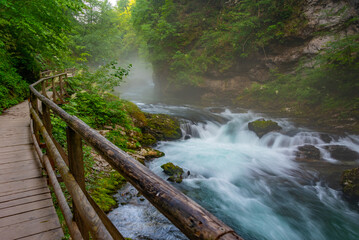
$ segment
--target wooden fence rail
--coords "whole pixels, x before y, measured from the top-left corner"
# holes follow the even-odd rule
[[[30,104],[34,136],[37,151],[44,164],[50,178],[51,183],[59,200],[60,206],[73,239],[89,239],[89,231],[93,239],[124,239],[112,223],[85,190],[84,169],[82,158],[82,139],[95,150],[116,170],[128,181],[162,213],[190,239],[217,239],[226,240],[243,239],[230,228],[206,210],[165,181],[157,176],[144,166],[124,152],[78,118],[70,115],[60,108],[56,103],[63,103],[67,93],[65,88],[68,72],[45,77],[30,86],[31,98]],[[65,152],[52,136],[51,127],[50,111],[61,118],[68,125],[67,137],[68,153]],[[65,200],[53,171],[54,166],[58,170],[72,198],[74,207],[72,213]],[[39,146],[45,146],[40,142],[40,138],[46,143],[46,154],[42,153]],[[47,90],[52,90],[52,101],[47,94]],[[34,88],[41,88],[41,93]],[[38,102],[42,103],[39,111]],[[47,85],[51,82],[50,87]]]

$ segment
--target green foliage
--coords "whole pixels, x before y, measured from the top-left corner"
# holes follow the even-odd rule
[[[84,5],[81,0],[35,0],[29,1],[7,0],[2,0],[0,3],[0,100],[0,113],[6,108],[16,104],[27,97],[28,87],[28,83],[32,82],[37,79],[40,69],[48,68],[55,65],[62,66],[64,57],[70,53],[68,49],[68,35],[72,30],[71,26],[74,12],[80,11]]]
[[[29,1],[5,0],[0,2],[0,10],[1,14],[0,25],[0,47],[5,47],[7,56],[11,57],[12,63],[20,75],[28,80],[35,80],[40,69],[45,65],[52,63],[60,64],[63,56],[69,53],[67,47],[68,35],[71,31],[71,22],[73,19],[73,12],[80,11],[84,4],[79,0],[74,1],[70,0],[37,0]]]
[[[113,61],[105,65],[99,67],[93,72],[89,71],[87,68],[83,68],[76,76],[69,80],[70,83],[76,92],[81,91],[86,91],[90,93],[95,94],[102,96],[111,92],[112,92],[114,87],[119,85],[123,82],[125,77],[129,74],[130,69],[132,66],[130,63],[127,68],[123,68],[119,66],[117,66],[117,62]]]
[[[5,49],[1,48],[1,39],[0,42],[0,115],[4,109],[8,108],[22,101],[27,96],[28,88],[28,84],[24,81],[22,79],[13,66],[9,58],[6,53]]]
[[[120,29],[116,27],[119,23],[116,12],[108,1],[92,0],[86,0],[87,4],[83,11],[78,13],[76,17],[77,21],[74,23],[75,31],[71,38],[72,44],[72,49],[78,61],[88,61],[89,64],[93,66],[104,65],[110,60],[117,59],[119,55],[120,33]]]
[[[254,53],[260,53],[265,55],[265,47],[272,41],[279,41],[301,29],[302,25],[306,25],[305,21],[296,21],[302,17],[299,8],[301,1],[287,0],[261,0],[257,1],[245,0],[233,3],[221,1],[203,1],[137,0],[132,10],[132,18],[135,29],[146,41],[149,52],[149,60],[155,65],[162,65],[170,70],[169,80],[182,85],[198,85],[201,81],[201,77],[207,72],[223,72],[231,69],[238,60],[239,56],[245,58]]]
[[[119,52],[118,59],[126,59],[130,58],[139,54],[144,56],[149,54],[147,54],[146,44],[144,40],[140,35],[136,34],[135,30],[132,24],[132,8],[136,0],[120,0],[116,3],[118,3],[118,7],[116,10],[117,18],[116,22],[119,33],[119,38],[117,44],[119,46]]]
[[[308,67],[304,64],[298,67],[295,74],[280,74],[273,72],[274,80],[265,84],[253,84],[252,87],[245,92],[242,98],[255,98],[261,101],[276,100],[276,102],[285,105],[296,104],[314,106],[320,105],[323,110],[343,109],[349,109],[351,115],[358,115],[359,109],[359,51],[359,34],[355,34],[332,42],[315,57],[313,67]]]

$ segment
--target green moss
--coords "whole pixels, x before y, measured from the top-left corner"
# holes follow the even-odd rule
[[[147,126],[147,120],[144,113],[139,109],[137,105],[131,102],[127,101],[123,101],[125,106],[125,108],[128,113],[131,117],[136,127],[140,127],[141,128]]]
[[[172,182],[182,183],[182,175],[184,172],[182,168],[178,166],[173,164],[174,163],[168,162],[170,163],[163,164],[161,167],[163,170],[165,174],[169,175],[169,177],[170,178],[166,179]]]
[[[157,141],[155,137],[148,133],[144,133],[140,142],[143,146],[149,146],[154,145]]]
[[[343,191],[345,195],[354,200],[359,200],[359,168],[353,168],[355,169],[350,169],[343,172],[342,176],[341,183],[343,187]]]
[[[153,136],[158,140],[174,140],[178,139],[182,137],[182,135],[179,122],[176,118],[163,114],[145,114],[145,115],[147,119],[147,127],[146,127],[144,132],[149,133]]]
[[[129,150],[130,149],[137,149],[141,147],[141,145],[139,141],[142,140],[142,134],[143,133],[132,130],[126,129],[124,130],[118,129],[110,131],[106,135],[107,139],[111,141],[113,143],[118,147],[125,151]]]
[[[261,137],[267,133],[272,131],[276,131],[281,129],[281,127],[277,125],[279,124],[271,120],[258,119],[260,120],[258,120],[248,123],[248,127],[251,131],[255,132],[258,137]]]
[[[101,173],[97,174],[96,179],[94,182],[94,184],[90,190],[89,188],[89,192],[94,201],[95,201],[104,212],[108,212],[112,209],[117,206],[117,203],[113,196],[116,192],[117,188],[118,189],[126,182],[124,178],[116,171],[112,171],[109,173],[99,172]]]

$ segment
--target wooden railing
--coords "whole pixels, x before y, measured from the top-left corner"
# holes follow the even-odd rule
[[[242,239],[233,230],[192,200],[153,173],[147,168],[124,152],[78,118],[67,113],[55,103],[63,102],[67,93],[65,88],[66,80],[69,74],[65,72],[42,78],[30,86],[30,107],[33,136],[36,150],[48,174],[49,181],[53,188],[71,235],[73,239],[89,239],[89,232],[93,239],[125,239],[88,194],[85,189],[82,143],[82,139],[100,154],[116,170],[142,194],[162,213],[190,239],[216,239],[227,240]],[[67,125],[67,153],[52,135],[50,112],[60,117]],[[73,213],[68,205],[58,182],[54,169],[60,173],[73,202]],[[52,94],[52,101],[48,96]],[[42,94],[37,89],[41,89]],[[52,93],[48,94],[51,89]]]

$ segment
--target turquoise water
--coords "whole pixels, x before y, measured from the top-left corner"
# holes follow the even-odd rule
[[[349,204],[343,197],[338,184],[342,170],[359,166],[359,159],[342,162],[331,157],[325,147],[329,145],[343,145],[354,151],[359,152],[359,136],[349,135],[331,136],[331,142],[327,143],[322,140],[319,133],[305,129],[295,127],[285,119],[275,119],[284,130],[271,133],[259,138],[247,128],[248,122],[264,116],[252,112],[232,113],[227,110],[220,113],[213,113],[205,109],[200,110],[189,107],[182,107],[138,104],[146,111],[169,113],[188,119],[182,125],[184,135],[191,135],[191,139],[168,142],[161,142],[156,148],[165,152],[165,156],[148,163],[148,167],[161,177],[166,178],[160,167],[163,163],[172,162],[190,173],[181,184],[174,184],[174,186],[196,201],[230,226],[245,239],[269,239],[297,240],[305,239],[326,240],[330,239],[351,240],[359,239],[359,205]],[[127,237],[138,239],[186,239],[177,229],[143,199],[139,200],[133,188],[132,200],[110,213],[110,217]],[[322,160],[315,162],[301,162],[296,160],[297,147],[307,144],[319,148]],[[119,201],[124,201],[119,194]]]

